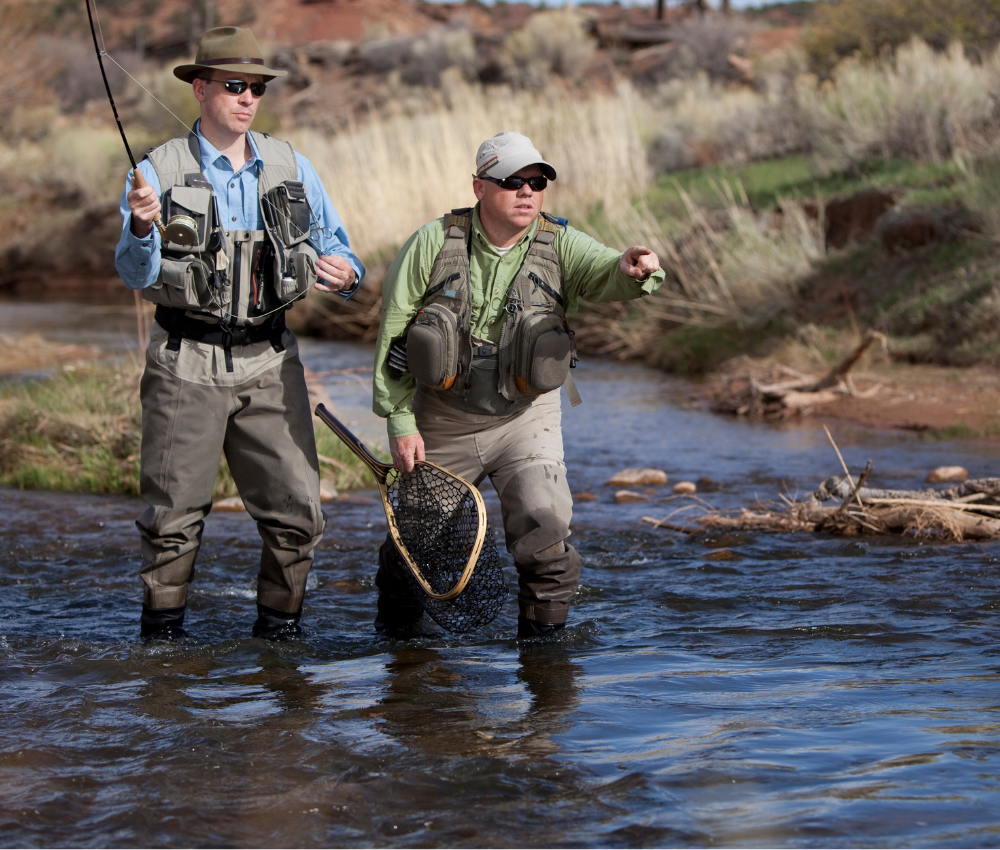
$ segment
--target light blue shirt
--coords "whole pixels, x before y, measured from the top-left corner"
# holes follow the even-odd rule
[[[264,225],[258,195],[258,174],[263,165],[252,136],[248,136],[252,155],[239,172],[235,172],[229,160],[200,134],[200,121],[194,126],[200,143],[201,171],[211,184],[216,197],[223,226],[228,230],[264,230]],[[296,151],[297,176],[304,186],[308,201],[316,221],[310,240],[320,255],[341,256],[350,263],[360,282],[365,273],[364,266],[350,248],[348,237],[338,213],[311,163]],[[120,210],[123,217],[123,230],[115,252],[116,268],[128,289],[142,289],[155,283],[159,272],[161,241],[155,226],[149,236],[141,239],[132,234],[130,227],[131,214],[126,197],[132,186],[132,174],[129,170],[120,203]],[[145,159],[137,166],[147,182],[160,195],[161,189],[157,174],[149,160]],[[356,285],[344,298],[350,298],[356,290]]]

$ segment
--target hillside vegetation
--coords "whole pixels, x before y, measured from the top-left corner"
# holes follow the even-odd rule
[[[282,3],[255,11],[235,3],[149,4],[152,23],[175,33],[158,41],[139,27],[140,3],[120,0],[107,33],[134,80],[113,68],[116,97],[136,151],[172,135],[196,116],[190,94],[170,73],[169,46],[187,56],[183,30],[198,21],[249,23],[260,30],[284,15],[266,51],[291,72],[265,96],[258,127],[286,136],[317,165],[370,272],[366,289],[350,304],[317,295],[289,315],[301,331],[370,339],[379,315],[379,278],[398,246],[422,222],[471,200],[468,169],[480,140],[505,127],[528,133],[561,174],[546,198],[548,208],[616,247],[640,241],[656,249],[669,273],[663,292],[638,304],[586,310],[577,320],[584,349],[688,372],[710,370],[730,356],[799,348],[813,356],[834,357],[866,326],[888,333],[892,355],[908,362],[995,363],[1000,309],[992,284],[996,263],[1000,57],[996,52],[999,0],[959,0],[946,6],[921,0],[846,0],[765,10],[749,16],[677,12],[663,25],[650,19],[650,9],[492,7],[384,1],[384,18],[353,39],[328,39],[318,16],[334,14],[334,4]],[[126,162],[77,13],[45,38],[38,35],[38,15],[53,3],[5,3],[0,34],[52,73],[31,75],[4,50],[0,62],[33,93],[0,117],[5,131],[0,147],[0,289],[23,294],[77,285],[102,294],[118,291],[110,256],[120,226],[116,206]],[[308,17],[314,32],[296,35],[288,22]],[[877,192],[854,207],[840,203],[860,192]]]

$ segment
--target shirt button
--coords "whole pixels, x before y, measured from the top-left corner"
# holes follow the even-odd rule
[[[235,183],[231,183],[230,186],[230,188],[234,188],[235,187]]]
[[[234,215],[231,220],[235,222],[236,221],[236,217]]]

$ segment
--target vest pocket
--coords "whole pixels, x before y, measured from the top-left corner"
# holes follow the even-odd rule
[[[447,390],[454,384],[458,369],[458,324],[456,315],[444,306],[433,304],[419,310],[406,336],[406,346],[408,369],[418,382],[435,390]]]
[[[310,244],[301,243],[286,252],[285,272],[277,277],[276,289],[280,303],[285,304],[308,292],[318,280],[315,263],[319,256]]]
[[[202,261],[194,257],[175,259],[162,257],[160,276],[156,283],[142,290],[141,294],[147,300],[163,306],[187,309],[201,309],[211,305],[211,295],[209,283],[210,270]]]
[[[522,319],[516,333],[513,369],[514,384],[520,393],[531,396],[538,395],[557,389],[567,380],[571,357],[571,341],[562,318],[556,312],[526,312]]]

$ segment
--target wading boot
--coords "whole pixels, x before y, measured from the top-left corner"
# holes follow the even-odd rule
[[[377,614],[374,625],[376,632],[390,638],[404,640],[411,638],[421,633],[421,627],[423,615],[423,608],[419,601],[413,598],[401,598],[388,595],[384,592],[380,592],[377,605]]]
[[[185,606],[157,609],[150,608],[143,604],[140,622],[140,631],[141,639],[146,642],[155,641],[176,641],[185,637],[186,633],[182,627],[185,613]]]
[[[520,638],[553,638],[561,631],[565,628],[565,623],[545,623],[526,618],[526,617],[519,615],[517,637]]]
[[[283,641],[300,639],[302,635],[302,630],[299,624],[301,612],[290,613],[271,608],[257,603],[258,617],[253,626],[252,637],[272,641]]]

